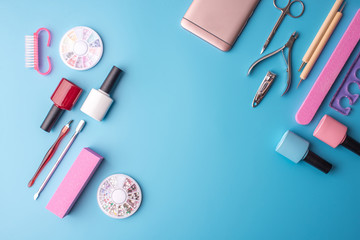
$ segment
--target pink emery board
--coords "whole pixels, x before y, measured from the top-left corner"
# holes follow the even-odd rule
[[[73,164],[51,199],[45,208],[50,211],[59,217],[62,218],[68,214],[83,190],[100,164],[103,159],[103,157],[95,152],[89,148],[84,148],[80,153]]]
[[[299,124],[306,125],[310,123],[325,98],[331,87],[335,81],[360,39],[360,10],[358,10],[355,16],[351,22],[331,56],[303,103],[297,113],[295,117],[296,120]]]

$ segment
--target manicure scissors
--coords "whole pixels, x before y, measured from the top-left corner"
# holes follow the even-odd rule
[[[285,90],[283,94],[281,95],[284,95],[289,89],[291,84],[292,74],[292,64],[291,62],[292,48],[295,41],[298,37],[300,35],[296,32],[294,32],[291,36],[286,44],[282,47],[262,57],[253,63],[250,67],[248,71],[248,76],[252,70],[257,64],[266,59],[278,53],[278,52],[282,52],[285,61],[287,66],[287,85]],[[288,48],[288,59],[286,60],[284,52],[285,48]]]
[[[260,54],[262,54],[267,47],[274,36],[276,32],[286,15],[288,15],[294,18],[298,18],[302,16],[304,12],[305,8],[305,7],[304,3],[300,0],[288,0],[288,4],[283,8],[281,8],[276,4],[276,0],[273,0],[273,2],[274,6],[282,12],[280,16],[272,30],[265,43],[262,49]],[[300,3],[302,7],[302,10],[300,14],[295,16],[296,15],[291,14],[291,12],[290,10],[293,4],[297,2]]]

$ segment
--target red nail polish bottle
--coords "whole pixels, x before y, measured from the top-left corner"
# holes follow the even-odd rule
[[[46,117],[41,126],[42,129],[48,132],[52,129],[56,122],[59,118],[64,110],[71,110],[74,104],[75,104],[82,92],[82,89],[76,85],[64,78],[62,79],[52,95],[51,99],[54,103]]]

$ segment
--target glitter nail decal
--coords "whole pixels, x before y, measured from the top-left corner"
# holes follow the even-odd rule
[[[98,204],[101,210],[107,215],[114,218],[126,218],[130,216],[136,212],[140,206],[142,199],[142,195],[140,187],[136,181],[130,177],[126,175],[122,174],[115,174],[110,176],[103,180],[99,186],[97,194],[97,198]]]
[[[77,70],[85,70],[89,69],[93,67],[98,63],[102,56],[103,52],[103,45],[102,41],[100,37],[95,31],[90,28],[81,26],[70,29],[63,37],[60,43],[59,51],[61,58],[66,65],[71,68]]]

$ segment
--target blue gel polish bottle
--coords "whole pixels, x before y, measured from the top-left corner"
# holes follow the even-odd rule
[[[297,163],[303,160],[308,163],[325,173],[327,173],[332,169],[332,164],[331,164],[314,153],[309,150],[310,143],[301,137],[292,132],[288,130],[283,136],[276,148],[276,151],[287,158],[295,163]]]

